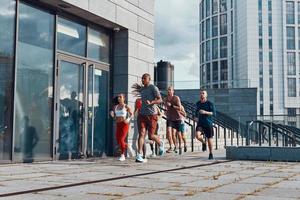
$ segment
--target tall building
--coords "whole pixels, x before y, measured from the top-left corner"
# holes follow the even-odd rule
[[[134,104],[134,98],[131,94],[131,85],[140,80],[143,73],[154,74],[154,0],[125,0],[119,1],[101,0],[1,0],[0,13],[0,134],[0,162],[30,162],[34,160],[47,160],[79,158],[90,156],[112,155],[114,148],[114,136],[112,122],[109,117],[109,111],[112,105],[112,97],[119,93],[125,93],[130,104]],[[130,133],[129,140],[133,137]]]
[[[300,114],[300,22],[300,2],[295,0],[201,0],[199,8],[200,12],[200,73],[201,87],[214,88],[241,88],[245,87],[258,89],[257,100],[258,103],[257,110],[258,115],[283,115],[281,114],[293,115]]]

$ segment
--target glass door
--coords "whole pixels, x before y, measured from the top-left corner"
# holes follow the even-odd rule
[[[102,66],[95,64],[90,64],[88,68],[88,123],[87,127],[88,135],[88,155],[93,156],[97,156],[101,157],[106,155],[108,151],[109,146],[108,144],[109,140],[108,133],[108,109],[109,105],[108,94],[108,78],[109,76],[108,67]]]
[[[108,110],[109,102],[108,98],[109,88],[109,75],[108,66],[88,61],[78,58],[61,54],[59,53],[56,77],[55,121],[55,145],[56,159],[74,159],[89,156],[103,156],[107,154],[109,146],[108,127]]]
[[[85,81],[84,74],[86,62],[83,61],[60,56],[58,61],[57,76],[57,86],[56,93],[57,91],[56,106],[57,113],[56,115],[57,119],[56,120],[57,124],[56,131],[56,151],[57,159],[72,159],[79,158],[83,155],[84,123],[84,101],[85,97],[84,93]]]

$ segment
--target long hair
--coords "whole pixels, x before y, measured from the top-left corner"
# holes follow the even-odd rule
[[[133,95],[137,97],[141,97],[141,90],[143,87],[143,86],[137,83],[135,83],[130,87],[134,90],[132,90]]]

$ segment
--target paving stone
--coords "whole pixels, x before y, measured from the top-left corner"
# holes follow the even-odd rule
[[[273,197],[288,198],[295,198],[299,199],[300,195],[300,191],[299,189],[295,189],[283,188],[271,187],[273,188],[268,188],[263,190],[263,191],[256,193],[256,195],[261,196],[269,197],[269,199],[273,199]]]
[[[264,185],[254,184],[246,184],[235,183],[231,184],[225,185],[217,188],[211,192],[215,192],[220,193],[237,194],[249,194],[259,190],[260,189],[264,187]]]

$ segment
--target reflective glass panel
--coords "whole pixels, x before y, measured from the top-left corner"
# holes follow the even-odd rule
[[[88,105],[88,109],[89,113],[88,118],[88,148],[90,152],[93,151],[93,156],[103,156],[107,154],[108,150],[108,135],[107,137],[108,129],[108,87],[108,78],[109,72],[98,69],[95,69],[91,66],[89,69],[89,84]]]
[[[71,53],[82,56],[86,56],[86,27],[82,25],[76,23],[62,18],[58,18],[57,27],[57,39],[58,49]]]
[[[109,37],[108,35],[100,32],[93,29],[89,29],[88,34],[88,57],[93,59],[108,63],[109,63],[109,53],[110,49],[109,46],[110,42]]]
[[[13,104],[12,106],[13,98],[13,74],[14,52],[14,45],[15,7],[15,0],[2,0],[0,8],[0,73],[0,135],[0,160],[9,160],[11,157],[11,149],[12,127],[12,112]]]
[[[59,120],[59,148],[58,146],[59,159],[64,159],[79,158],[82,153],[83,122],[83,66],[81,65],[63,61],[62,60],[60,64],[59,93],[59,107],[60,111]]]
[[[35,159],[49,159],[52,151],[52,123],[53,101],[53,70],[54,32],[54,16],[48,13],[22,3],[20,3],[19,12],[19,30],[18,45],[17,49],[18,55],[16,74],[15,115],[14,113],[15,122],[15,152],[16,160],[22,160],[29,163]]]

